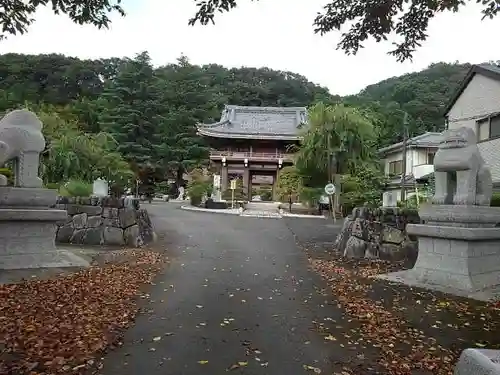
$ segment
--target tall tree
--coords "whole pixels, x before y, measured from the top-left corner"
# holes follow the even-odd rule
[[[158,163],[157,153],[155,147],[158,143],[158,133],[164,121],[163,113],[164,109],[161,99],[160,88],[147,51],[139,54],[133,59],[128,60],[121,68],[114,79],[107,82],[103,95],[104,102],[100,118],[100,122],[103,129],[113,135],[117,142],[117,151],[124,156],[138,176],[144,176],[145,171],[155,171]]]
[[[356,54],[370,36],[378,42],[388,39],[390,34],[395,34],[401,42],[395,42],[395,48],[389,52],[396,57],[398,61],[403,61],[411,58],[416,49],[427,39],[427,31],[429,22],[435,15],[446,11],[457,12],[468,3],[474,2],[484,4],[483,19],[496,17],[500,8],[500,0],[385,0],[332,0],[324,6],[323,12],[318,14],[314,21],[314,32],[322,34],[348,27],[347,31],[343,33],[338,47],[348,54]],[[237,6],[238,0],[193,0],[197,3],[198,9],[194,17],[189,20],[189,24],[193,25],[199,22],[204,25],[214,22],[215,12],[228,12]]]
[[[208,78],[198,66],[192,65],[185,56],[181,56],[176,63],[158,69],[157,74],[162,86],[162,104],[165,110],[165,120],[159,130],[161,139],[156,147],[156,151],[161,157],[164,168],[168,174],[176,179],[178,184],[182,184],[182,176],[186,171],[202,164],[208,159],[208,149],[204,143],[203,139],[196,134],[196,124],[199,122],[214,121],[219,112],[217,107],[222,104],[216,100],[221,97],[209,89]]]
[[[375,131],[371,122],[355,108],[345,106],[341,104],[330,106],[320,102],[313,106],[309,111],[309,127],[304,135],[303,141],[297,155],[297,167],[304,174],[310,176],[310,182],[315,186],[325,183],[331,173],[349,173],[359,162],[368,160],[373,156],[372,151],[375,144]]]
[[[123,9],[120,5],[121,0],[109,1],[111,0],[28,0],[24,1],[16,0],[0,0],[0,41],[9,35],[24,34],[28,28],[34,21],[33,16],[37,10],[50,4],[52,9],[55,14],[63,14],[67,16],[74,22],[78,24],[91,24],[99,28],[108,27],[110,23],[108,15],[111,12],[117,12],[124,17],[125,13]]]

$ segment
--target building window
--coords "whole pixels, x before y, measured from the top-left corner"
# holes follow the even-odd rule
[[[490,134],[489,138],[491,139],[500,137],[500,116],[498,115],[494,117],[491,117],[490,120],[490,127],[489,125],[490,130]]]
[[[500,138],[500,114],[495,114],[495,115],[484,118],[477,121],[477,127],[478,141],[484,141],[490,139]]]
[[[402,160],[397,160],[399,161],[395,161],[389,162],[389,175],[400,175],[402,172]]]
[[[427,164],[429,165],[433,165],[434,163],[434,161],[435,153],[428,153],[427,156]]]

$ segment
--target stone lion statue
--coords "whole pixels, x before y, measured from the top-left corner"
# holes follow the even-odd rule
[[[45,140],[42,131],[42,123],[34,113],[26,110],[15,110],[6,114],[0,121],[0,165],[4,165],[7,161],[14,160],[14,165],[15,187],[39,188],[42,187],[42,181],[38,176],[39,160],[39,156],[45,147]],[[0,186],[7,186],[7,181],[6,176],[0,174]]]
[[[491,200],[493,183],[490,171],[481,155],[477,144],[475,132],[471,128],[462,127],[458,129],[448,130],[443,133],[443,140],[440,144],[434,159],[435,183],[435,194],[433,200],[433,204],[474,205],[489,206]]]

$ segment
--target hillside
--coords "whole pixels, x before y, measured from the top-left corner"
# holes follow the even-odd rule
[[[388,79],[366,87],[359,94],[343,98],[343,100],[351,104],[369,109],[375,112],[382,129],[380,140],[381,145],[389,144],[402,140],[402,111],[406,111],[410,115],[409,126],[409,132],[411,136],[420,134],[426,131],[442,130],[444,126],[443,110],[452,95],[470,68],[471,64],[459,64],[435,63],[422,71]]]
[[[437,63],[420,72],[394,77],[366,87],[358,94],[342,98],[311,82],[307,78],[293,72],[277,71],[266,68],[253,68],[247,67],[228,69],[220,65],[210,64],[201,66],[191,65],[186,57],[182,56],[177,63],[155,69],[156,74],[166,82],[178,68],[186,68],[192,85],[182,89],[195,91],[200,103],[210,102],[215,109],[204,113],[209,119],[218,116],[221,106],[225,103],[244,105],[277,106],[307,106],[318,100],[333,102],[341,101],[361,108],[371,114],[379,130],[379,145],[383,146],[401,140],[403,110],[410,115],[409,133],[413,135],[444,128],[443,108],[471,65],[459,64]],[[95,60],[86,60],[58,55],[31,55],[5,54],[0,56],[0,112],[27,102],[74,107],[87,124],[87,129],[94,132],[98,131],[97,117],[88,113],[90,107],[102,94],[106,83],[113,79],[127,60],[118,58]],[[194,100],[192,95],[168,98],[178,106],[185,105],[181,101]]]

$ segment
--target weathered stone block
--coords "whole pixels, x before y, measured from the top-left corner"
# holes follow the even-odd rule
[[[344,251],[343,256],[349,258],[354,258],[359,259],[364,258],[367,246],[367,243],[363,240],[357,237],[353,236],[351,236],[347,241]]]
[[[365,224],[365,220],[360,218],[356,218],[353,223],[351,229],[351,235],[366,241],[368,240],[368,233]]]
[[[392,243],[384,243],[380,246],[379,251],[379,259],[383,260],[396,261],[401,260],[405,258],[405,252],[403,248],[399,245]]]
[[[104,243],[103,228],[101,227],[95,227],[93,228],[87,228],[83,239],[83,243],[87,245],[101,245]]]
[[[146,209],[139,209],[136,213],[136,217],[137,223],[139,227],[140,236],[144,243],[152,243],[155,239],[155,235],[154,231],[153,226],[148,213]]]
[[[79,197],[79,204],[85,206],[89,206],[91,201],[91,198],[89,197]]]
[[[102,208],[98,206],[85,205],[75,204],[68,204],[66,207],[67,210],[69,215],[72,215],[84,213],[88,214],[90,216],[100,215],[102,212]]]
[[[75,229],[71,237],[69,242],[73,244],[83,244],[86,231],[86,229]]]
[[[136,215],[136,211],[132,208],[120,208],[118,211],[118,215],[120,223],[121,228],[125,229],[133,225],[137,224]]]
[[[380,253],[380,245],[376,243],[371,243],[370,241],[367,245],[365,253],[365,258],[368,259],[379,259]]]
[[[128,246],[137,247],[142,245],[143,243],[141,238],[140,237],[140,233],[138,225],[134,225],[129,227],[124,230],[124,238],[125,242]]]
[[[344,221],[343,226],[335,241],[334,246],[335,249],[343,254],[347,241],[351,235],[351,229],[353,221],[349,218],[351,217],[346,217]]]
[[[118,208],[108,207],[104,207],[103,209],[102,216],[105,218],[118,218]]]
[[[115,227],[104,227],[103,230],[103,234],[104,244],[107,245],[115,245],[120,246],[125,244],[124,238],[124,234],[122,229]]]
[[[454,375],[500,375],[500,350],[482,349],[464,349],[455,368]]]
[[[87,221],[87,227],[90,228],[95,228],[100,226],[103,224],[103,220],[105,220],[100,216],[88,216]]]
[[[404,232],[396,228],[394,228],[390,226],[385,226],[383,230],[382,231],[382,242],[385,243],[396,244],[400,244],[404,241],[405,237]]]
[[[121,228],[120,222],[118,217],[113,217],[115,218],[103,218],[103,225],[107,227],[112,227]]]
[[[79,229],[85,228],[87,225],[87,214],[85,213],[80,213],[82,214],[78,214],[74,215],[72,220],[74,228]]]
[[[69,223],[59,227],[56,234],[56,242],[66,243],[70,242],[70,240],[72,237],[74,230],[72,223]]]

